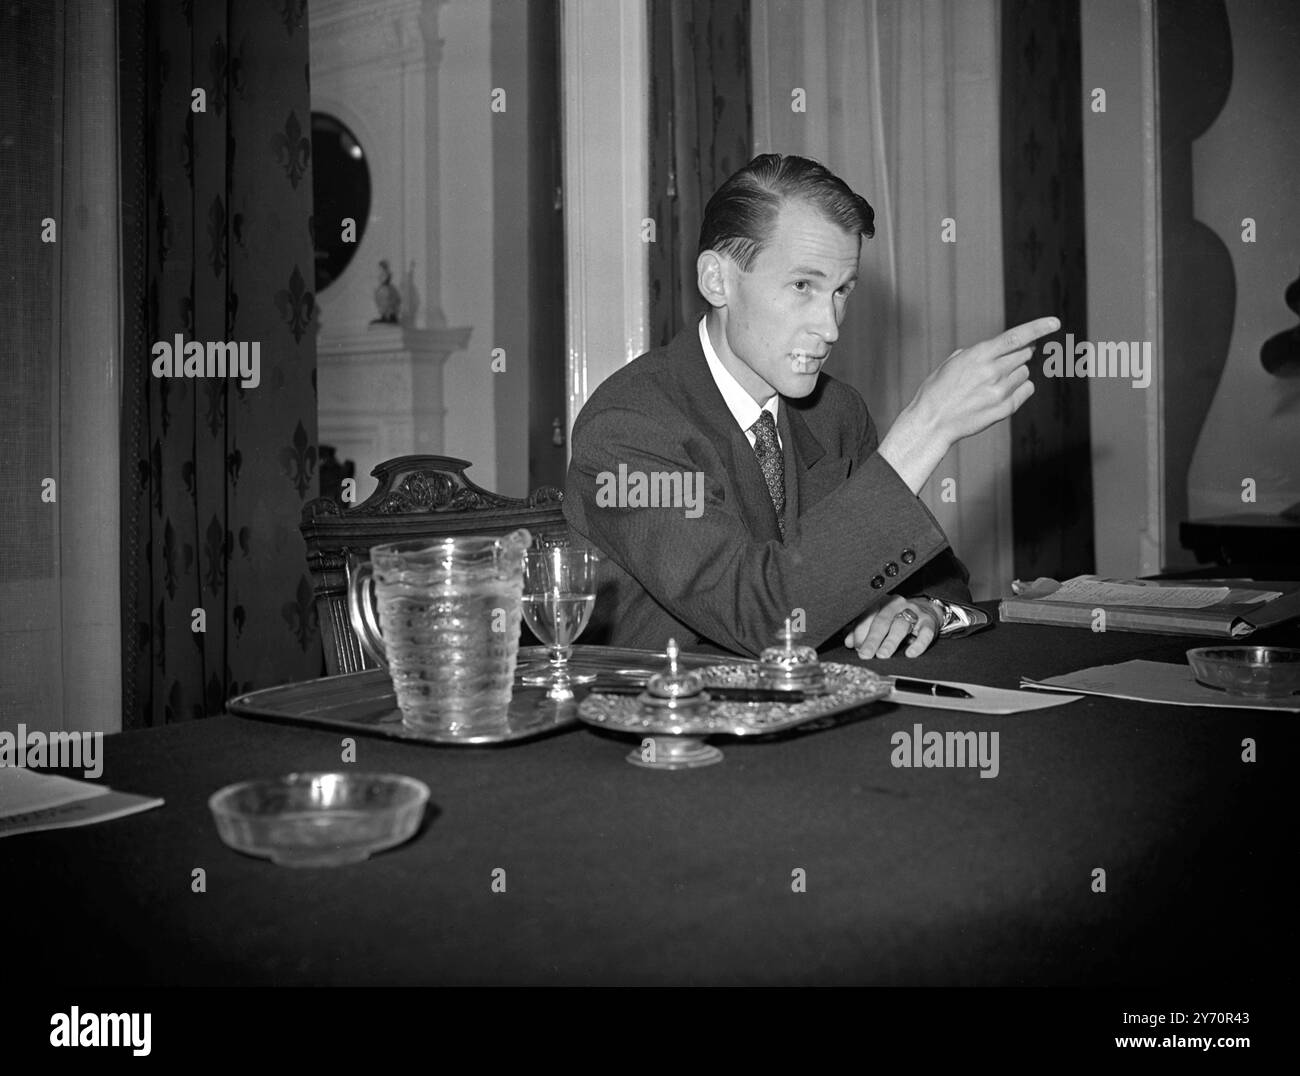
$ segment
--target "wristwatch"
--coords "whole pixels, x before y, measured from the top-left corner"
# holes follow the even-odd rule
[[[990,625],[991,621],[987,613],[977,608],[922,594],[917,596],[931,602],[940,614],[941,625],[938,633],[940,637],[949,638],[972,634]]]

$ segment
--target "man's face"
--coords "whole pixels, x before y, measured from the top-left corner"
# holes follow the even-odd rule
[[[772,235],[747,272],[725,260],[726,295],[722,347],[714,340],[721,361],[761,406],[775,393],[800,399],[813,391],[821,368],[838,336],[848,296],[857,281],[860,238],[845,231],[803,202],[788,202],[780,209]]]

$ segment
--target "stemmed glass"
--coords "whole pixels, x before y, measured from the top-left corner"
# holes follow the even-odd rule
[[[527,551],[524,562],[523,616],[530,629],[547,648],[550,656],[550,663],[520,676],[524,684],[548,687],[548,698],[567,699],[573,696],[572,686],[596,680],[596,674],[572,669],[569,664],[573,644],[586,627],[595,603],[596,570],[601,555],[595,550],[557,544]]]

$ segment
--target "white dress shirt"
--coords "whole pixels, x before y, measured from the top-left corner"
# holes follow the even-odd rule
[[[758,420],[762,410],[768,410],[777,426],[778,445],[782,444],[779,432],[779,394],[775,393],[762,408],[726,368],[717,355],[710,338],[707,327],[707,315],[701,317],[699,324],[700,341],[711,374],[729,409],[746,436],[751,446],[755,446],[756,438],[751,428]]]

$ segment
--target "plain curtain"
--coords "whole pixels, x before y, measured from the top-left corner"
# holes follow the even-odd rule
[[[864,244],[861,276],[827,372],[861,391],[883,433],[930,372],[956,349],[994,335],[1005,327],[1002,274],[1002,225],[999,168],[999,5],[997,0],[806,0],[752,0],[754,152],[796,153],[822,161],[870,201],[876,212],[876,237]],[[969,570],[977,599],[1007,592],[1012,569],[1010,430],[1005,422],[953,448],[921,493]]]
[[[5,312],[5,331],[0,336],[0,491],[5,506],[0,543],[0,728],[116,731],[121,725],[117,499],[119,378],[117,260],[116,71],[114,10],[111,0],[86,0],[82,3],[8,3],[0,13],[0,189],[6,193],[0,208],[0,308]]]

